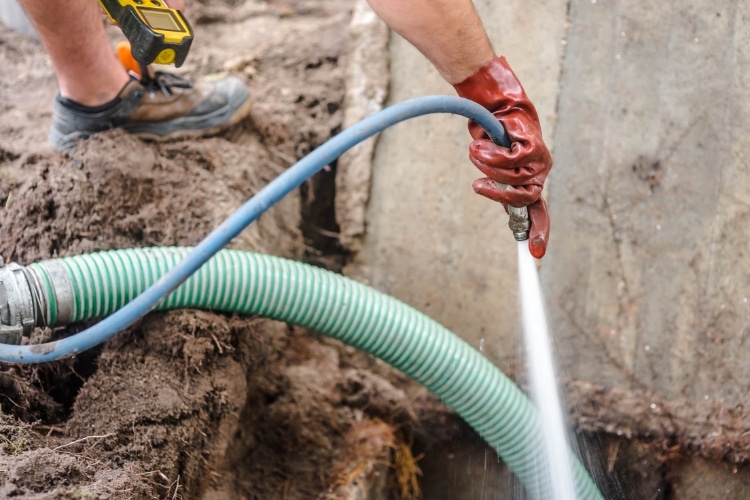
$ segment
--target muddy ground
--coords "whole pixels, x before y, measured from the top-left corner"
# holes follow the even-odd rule
[[[229,499],[365,498],[362,485],[370,485],[369,498],[419,498],[457,498],[445,492],[463,481],[455,475],[466,472],[467,498],[507,498],[490,492],[519,490],[472,431],[431,395],[382,363],[313,332],[265,319],[184,310],[153,314],[107,344],[70,360],[31,367],[0,365],[0,497],[28,498]],[[349,0],[290,0],[285,2],[202,0],[190,4],[189,16],[198,34],[187,63],[177,72],[187,76],[232,74],[245,78],[256,100],[250,118],[216,137],[160,144],[146,143],[116,131],[100,134],[66,157],[52,152],[46,141],[57,82],[38,42],[0,26],[0,62],[5,70],[0,82],[0,253],[4,261],[26,264],[43,259],[118,248],[196,244],[227,216],[283,170],[341,129],[348,33],[352,4]],[[573,383],[567,392],[576,402],[578,428],[585,430],[599,479],[613,485],[607,498],[637,498],[645,488],[669,499],[669,469],[665,464],[679,462],[697,441],[655,421],[650,427],[626,408],[611,412],[628,396]],[[231,247],[297,259],[339,271],[348,257],[338,242],[333,206],[335,164],[269,211],[232,243]],[[87,326],[78,325],[59,331],[36,331],[32,342],[68,335]],[[480,465],[445,468],[457,457]],[[711,455],[711,448],[702,454],[720,462],[728,457]],[[113,42],[121,37],[115,28],[110,28]]]

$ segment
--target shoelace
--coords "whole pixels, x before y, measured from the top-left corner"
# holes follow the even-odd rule
[[[172,97],[172,88],[192,88],[193,84],[190,80],[173,74],[157,71],[151,76],[148,71],[143,71],[140,82],[153,99],[157,92],[162,92],[166,97]]]

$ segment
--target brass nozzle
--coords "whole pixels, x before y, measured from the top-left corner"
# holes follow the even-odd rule
[[[514,236],[517,241],[524,241],[529,239],[530,221],[527,207],[514,207],[509,205],[508,210],[510,218],[509,222],[509,226]]]

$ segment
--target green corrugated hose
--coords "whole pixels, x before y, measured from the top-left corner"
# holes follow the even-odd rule
[[[159,309],[191,308],[263,316],[305,327],[330,336],[363,350],[385,361],[425,386],[453,409],[486,440],[517,476],[534,498],[555,498],[545,474],[540,474],[540,467],[544,467],[542,435],[535,407],[518,387],[474,348],[433,320],[395,299],[343,276],[291,260],[234,250],[222,250],[159,304]],[[57,321],[57,313],[63,305],[73,323],[111,314],[135,297],[182,260],[190,248],[151,248],[104,252],[39,262],[28,266],[48,295],[46,316],[52,324]],[[601,495],[582,464],[574,457],[575,490],[579,499],[601,499]],[[73,293],[61,289],[60,263],[65,270]]]

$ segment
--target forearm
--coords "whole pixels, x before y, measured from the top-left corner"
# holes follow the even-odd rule
[[[494,52],[471,0],[368,0],[372,8],[392,29],[411,43],[427,57],[446,80],[451,84],[459,83],[472,74],[494,57]]]

